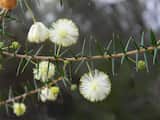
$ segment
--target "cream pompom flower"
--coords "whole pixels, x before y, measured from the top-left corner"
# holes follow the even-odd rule
[[[33,69],[34,79],[39,80],[43,82],[46,82],[54,76],[55,72],[55,65],[54,64],[47,61],[41,61],[37,66],[36,64],[36,68]]]
[[[39,22],[35,22],[31,27],[28,33],[28,41],[34,43],[41,43],[45,41],[49,38],[49,30],[43,23]]]
[[[108,75],[103,72],[102,72],[98,70],[93,70],[95,71],[92,71],[88,73],[86,73],[81,77],[80,82],[81,82],[80,85],[79,89],[82,96],[88,100],[92,102],[96,102],[104,100],[110,93],[111,91],[111,83]]]
[[[26,107],[24,103],[14,103],[13,106],[13,111],[16,116],[22,116],[26,111]]]
[[[52,27],[53,27],[50,31],[50,40],[54,43],[61,46],[66,47],[70,46],[77,43],[77,42],[79,35],[79,31],[76,25],[71,20],[65,19],[59,19],[59,20],[54,23],[53,23]]]
[[[40,98],[42,102],[46,102],[47,100],[51,101],[55,101],[57,99],[60,89],[59,91],[59,87],[54,86],[52,87],[47,88],[49,87],[47,87],[41,90],[40,94]]]

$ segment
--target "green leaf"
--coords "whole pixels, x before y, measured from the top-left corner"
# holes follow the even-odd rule
[[[135,40],[136,39],[133,39],[133,43],[136,49],[139,50],[140,49],[139,46]]]
[[[122,46],[124,54],[126,54],[127,51],[130,43],[132,39],[132,37],[130,37],[129,40],[128,40],[126,45],[124,49],[124,46]],[[122,57],[121,60],[121,64],[123,64],[126,57],[127,58],[127,56],[126,55]],[[123,45],[123,44],[122,43],[122,45]],[[128,60],[129,59],[127,59],[127,60]]]
[[[115,35],[113,33],[113,47],[112,45],[113,49],[113,52],[111,53],[115,54],[116,52],[116,48],[115,39]],[[116,59],[112,58],[112,73],[114,77],[115,75],[115,60]]]
[[[116,59],[112,58],[112,73],[114,77],[115,75],[115,60]]]
[[[144,34],[146,33],[142,32],[141,39],[141,46],[144,47]]]
[[[149,72],[149,69],[147,57],[146,53],[144,53],[144,57],[146,68],[147,72]]]
[[[138,65],[139,57],[139,53],[136,53],[136,70],[138,73]]]
[[[20,72],[20,69],[23,63],[24,59],[22,57],[21,59],[18,66],[16,74],[16,76],[18,76]]]
[[[23,68],[22,69],[21,73],[23,73],[30,62],[31,60],[31,58],[27,59],[27,60]],[[37,51],[34,55],[34,56],[38,55],[43,48],[43,44]]]
[[[151,29],[150,34],[150,40],[152,45],[155,46],[157,45],[156,37],[153,31]]]
[[[105,49],[104,55],[108,55],[107,54],[111,56],[111,55],[110,51],[109,51],[112,44],[113,40],[110,40],[106,48]]]
[[[96,50],[100,53],[99,54],[103,55],[104,53],[104,51],[103,51],[101,43],[97,40],[95,39]]]
[[[156,62],[157,55],[158,51],[158,48],[155,48],[154,50],[153,63],[154,65]]]
[[[79,70],[84,63],[84,60],[82,60],[81,62],[80,60],[80,64],[79,62],[77,67],[76,65],[75,74],[77,74]]]

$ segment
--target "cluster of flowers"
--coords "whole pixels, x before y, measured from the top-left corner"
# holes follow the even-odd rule
[[[80,80],[80,84],[79,89],[81,94],[88,100],[92,102],[96,102],[104,100],[109,94],[111,90],[111,83],[108,75],[103,72],[100,71],[96,69],[94,70],[84,74],[81,78]],[[40,80],[42,82],[48,82],[48,80],[52,79],[55,73],[55,67],[53,63],[50,63],[46,61],[43,61],[39,63],[39,66],[35,66],[37,67],[33,69],[34,77],[36,80]],[[42,89],[41,94],[41,99],[44,103],[47,99],[50,100],[54,100],[57,98],[57,94],[58,92],[59,94],[59,89],[55,90],[55,88],[44,88],[46,89]],[[57,92],[54,91],[57,91]]]
[[[92,71],[89,71],[89,73],[85,73],[82,77],[81,76],[80,83],[81,81],[79,89],[81,94],[88,100],[92,102],[95,102],[104,100],[109,94],[111,90],[111,83],[108,75],[103,72],[100,71],[96,69]],[[39,63],[39,67],[33,68],[34,78],[41,81],[42,82],[46,82],[50,79],[52,79],[55,73],[55,67],[53,63],[49,63],[45,61],[43,61]],[[42,93],[41,98],[42,101],[46,101],[46,97],[47,99],[48,97],[45,96],[53,96],[48,92],[46,92],[50,90],[51,89],[46,88],[42,90],[41,95]],[[53,95],[57,95],[55,96],[52,98],[50,99],[58,98],[56,97],[58,95],[54,92],[50,92],[55,94]],[[50,88],[52,89],[51,91],[54,89]],[[56,93],[60,93],[58,92],[56,92]],[[59,91],[58,89],[57,91]]]
[[[52,24],[52,26],[49,30],[43,23],[39,22],[35,22],[31,27],[28,34],[28,41],[34,43],[40,43],[44,42],[49,39],[52,42],[60,46],[67,47],[72,45],[76,43],[77,43],[78,38],[79,36],[79,32],[78,27],[74,24],[75,23],[71,21],[73,20],[65,19],[60,19],[58,20]]]
[[[66,47],[72,45],[76,43],[78,39],[79,33],[77,26],[70,20],[66,19],[61,19],[54,23],[53,22],[52,28],[49,30],[43,23],[37,22],[32,25],[29,31],[28,36],[28,40],[29,42],[40,43],[45,41],[48,39],[52,41],[54,43],[60,46]],[[91,102],[96,102],[104,100],[110,93],[111,91],[111,82],[108,75],[105,73],[96,69],[95,70],[88,71],[90,72],[84,74],[80,79],[80,83],[79,88],[80,94],[86,99]],[[38,80],[43,83],[47,83],[48,81],[52,80],[55,74],[56,69],[54,64],[50,62],[46,61],[42,61],[37,64],[33,70],[34,79]],[[55,101],[58,97],[60,90],[58,86],[54,86],[48,87],[48,86],[40,90],[40,98],[42,102],[51,101]],[[22,103],[16,103],[13,105],[14,113],[18,116],[22,115],[25,113],[26,109],[25,105]],[[75,86],[72,87],[75,88]]]

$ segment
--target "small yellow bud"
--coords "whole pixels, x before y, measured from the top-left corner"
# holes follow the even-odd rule
[[[24,114],[26,111],[26,107],[24,103],[14,103],[13,106],[13,111],[16,116],[20,116],[24,115]]]
[[[51,87],[50,89],[51,93],[55,95],[58,94],[59,94],[60,90],[59,87],[53,86],[55,87]]]
[[[140,69],[141,71],[145,69],[146,68],[145,63],[143,60],[139,60],[137,66],[139,71]]]
[[[15,42],[14,40],[10,46],[11,49],[16,49],[20,48],[20,43],[16,41]]]
[[[76,91],[77,89],[77,85],[76,84],[72,84],[70,88],[72,92],[73,91]]]
[[[59,87],[53,86],[55,87],[48,87],[50,88],[47,87],[41,90],[40,97],[42,102],[46,102],[47,100],[50,101],[55,101],[57,98],[60,91]]]

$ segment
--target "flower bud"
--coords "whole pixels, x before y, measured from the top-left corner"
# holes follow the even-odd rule
[[[0,0],[0,8],[4,8],[10,10],[16,7],[17,3],[17,0]]]
[[[70,88],[72,92],[73,91],[76,91],[77,89],[77,85],[76,84],[72,84]]]
[[[139,71],[140,70],[141,71],[145,69],[146,68],[145,63],[143,60],[139,60],[137,66]]]
[[[20,48],[20,46],[19,42],[15,41],[13,41],[11,45],[9,47],[12,49],[16,49]]]
[[[60,91],[59,87],[53,86],[55,87],[51,87],[50,90],[53,95],[54,93],[54,95],[59,93]]]
[[[34,79],[39,80],[42,82],[48,82],[48,80],[52,78],[54,76],[55,72],[55,65],[53,63],[46,61],[42,61],[37,65],[35,65],[37,66],[33,69]]]
[[[42,102],[46,102],[47,100],[51,101],[55,101],[57,99],[59,92],[60,92],[59,87],[53,86],[55,87],[49,87],[48,89],[48,87],[41,90],[40,97]]]
[[[49,31],[47,27],[42,23],[41,22],[37,22],[33,24],[30,29],[28,35],[28,41],[34,43],[41,43],[45,41],[49,38]]]
[[[26,107],[24,103],[14,103],[13,106],[13,111],[16,116],[20,116],[24,115],[24,114],[26,111]]]

